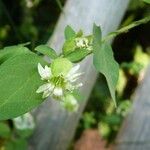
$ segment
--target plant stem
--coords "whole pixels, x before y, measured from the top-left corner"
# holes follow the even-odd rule
[[[109,33],[105,38],[104,36],[103,41],[105,41],[115,37],[116,36],[122,33],[123,33],[127,32],[131,29],[142,24],[144,24],[150,21],[150,16],[146,17],[145,18],[138,21],[136,21],[130,24],[129,25],[122,28],[116,31]]]

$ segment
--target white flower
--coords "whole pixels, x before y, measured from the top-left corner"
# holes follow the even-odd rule
[[[13,119],[13,122],[16,128],[20,130],[30,129],[34,129],[35,127],[34,119],[33,118],[31,114],[29,113],[27,113],[23,115]]]
[[[80,65],[77,65],[71,68],[66,75],[62,74],[61,73],[57,75],[57,76],[53,74],[50,67],[47,66],[46,65],[44,69],[39,62],[38,67],[38,71],[41,77],[41,79],[46,81],[46,83],[42,85],[38,88],[36,92],[39,93],[43,93],[43,98],[45,98],[49,96],[51,96],[55,99],[62,99],[67,92],[71,92],[76,89],[83,85],[81,84],[83,83],[76,84],[74,83],[79,77],[82,73],[77,73],[80,67]]]

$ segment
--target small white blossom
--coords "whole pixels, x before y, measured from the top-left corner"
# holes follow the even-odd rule
[[[82,83],[77,84],[73,83],[83,74],[81,73],[77,73],[80,67],[80,65],[77,65],[71,68],[66,75],[60,73],[59,75],[53,75],[52,71],[51,73],[51,68],[47,66],[45,66],[45,68],[42,67],[40,63],[38,65],[38,71],[41,77],[41,79],[46,81],[46,83],[42,85],[38,88],[36,92],[39,93],[43,93],[43,98],[45,98],[49,96],[51,96],[56,99],[62,99],[68,91],[71,92],[76,89],[83,85],[82,84]]]
[[[31,114],[29,113],[27,113],[23,115],[13,119],[13,122],[16,128],[20,130],[30,129],[34,129],[35,127],[35,123],[33,118]]]

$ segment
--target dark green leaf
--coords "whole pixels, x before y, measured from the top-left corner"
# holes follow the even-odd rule
[[[65,29],[65,39],[68,40],[75,37],[76,35],[75,31],[68,25],[67,25]]]
[[[3,120],[16,117],[25,113],[29,111],[33,108],[37,106],[43,101],[42,99],[42,95],[36,93],[37,88],[43,83],[41,80],[37,70],[37,64],[39,63],[44,64],[43,60],[40,57],[33,53],[26,53],[28,54],[23,54],[12,57],[3,63],[0,67],[0,116],[0,120]]]
[[[116,106],[116,102],[115,91],[118,79],[119,73],[119,66],[117,62],[116,62],[114,58],[112,49],[110,45],[106,43],[101,43],[101,35],[100,28],[94,25],[93,32],[94,37],[93,42],[94,55],[93,58],[93,63],[97,71],[98,71],[103,74],[106,78],[107,82],[110,92],[111,96],[115,103]]]
[[[27,150],[28,149],[28,145],[26,140],[24,139],[16,139],[12,141],[7,141],[5,144],[5,150]]]
[[[16,129],[17,136],[18,135],[20,136],[18,137],[26,138],[30,137],[33,133],[33,130],[31,129],[26,129],[22,130]]]
[[[54,50],[48,46],[46,45],[40,45],[36,47],[35,50],[43,54],[44,55],[48,56],[52,59],[56,59],[58,57],[55,51],[56,50]]]
[[[102,120],[110,125],[117,125],[121,123],[121,119],[119,115],[111,114],[112,115],[107,115],[102,118]]]

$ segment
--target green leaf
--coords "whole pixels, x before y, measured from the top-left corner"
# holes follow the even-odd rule
[[[102,37],[101,29],[98,25],[97,27],[95,23],[93,26],[93,35],[94,45],[96,43],[95,47],[96,45],[99,46],[100,46],[100,44]]]
[[[80,30],[76,33],[76,37],[82,37],[83,36],[83,32],[84,31]]]
[[[29,53],[30,52],[28,48],[24,47],[21,45],[17,45],[13,46],[9,46],[4,48],[5,49],[0,50],[0,64],[7,60],[8,59],[14,56],[19,55],[25,53]]]
[[[18,137],[26,138],[30,137],[33,133],[33,130],[31,129],[26,129],[22,130],[16,129],[17,136],[18,135],[20,136]]]
[[[75,50],[76,47],[75,38],[71,39],[70,39],[66,41],[65,42],[62,49],[63,49],[63,54],[66,55],[67,55]]]
[[[75,37],[76,35],[75,31],[68,25],[67,25],[65,29],[65,39],[68,40]]]
[[[43,100],[42,101],[42,96],[41,94],[37,94],[36,91],[39,86],[43,84],[43,81],[41,80],[37,70],[37,65],[38,63],[45,64],[45,62],[43,62],[42,58],[33,53],[26,53],[28,54],[23,54],[12,57],[3,63],[0,67],[0,116],[0,120],[3,120],[13,118],[21,115],[29,111],[40,104]]]
[[[85,58],[87,55],[91,53],[91,52],[86,49],[74,49],[76,50],[66,56],[65,58],[69,59],[71,62],[78,62]]]
[[[48,46],[46,45],[40,45],[36,47],[35,50],[43,54],[44,55],[48,56],[52,59],[56,59],[58,57],[55,51],[56,50],[54,50]]]
[[[9,138],[11,135],[11,131],[8,125],[8,124],[1,122],[0,125],[0,137],[3,138]]]
[[[150,0],[143,0],[144,2],[150,4]]]
[[[24,139],[16,139],[12,141],[7,141],[5,144],[5,150],[27,150],[28,149],[28,145],[26,140]]]
[[[54,60],[51,64],[51,66],[52,74],[56,76],[61,74],[66,75],[72,67],[72,64],[68,59],[64,58],[58,58]]]
[[[103,121],[110,125],[117,125],[121,123],[121,119],[119,115],[113,114],[109,115],[107,115],[103,117],[102,118]]]
[[[93,41],[93,48],[94,50],[93,63],[97,71],[98,71],[103,74],[106,78],[107,82],[110,92],[111,96],[115,103],[116,106],[116,100],[115,91],[118,79],[119,73],[119,66],[117,62],[116,62],[114,58],[112,49],[110,45],[105,42],[103,44],[101,41],[101,34],[100,27],[98,27],[95,25],[94,24],[93,31],[94,38]]]

